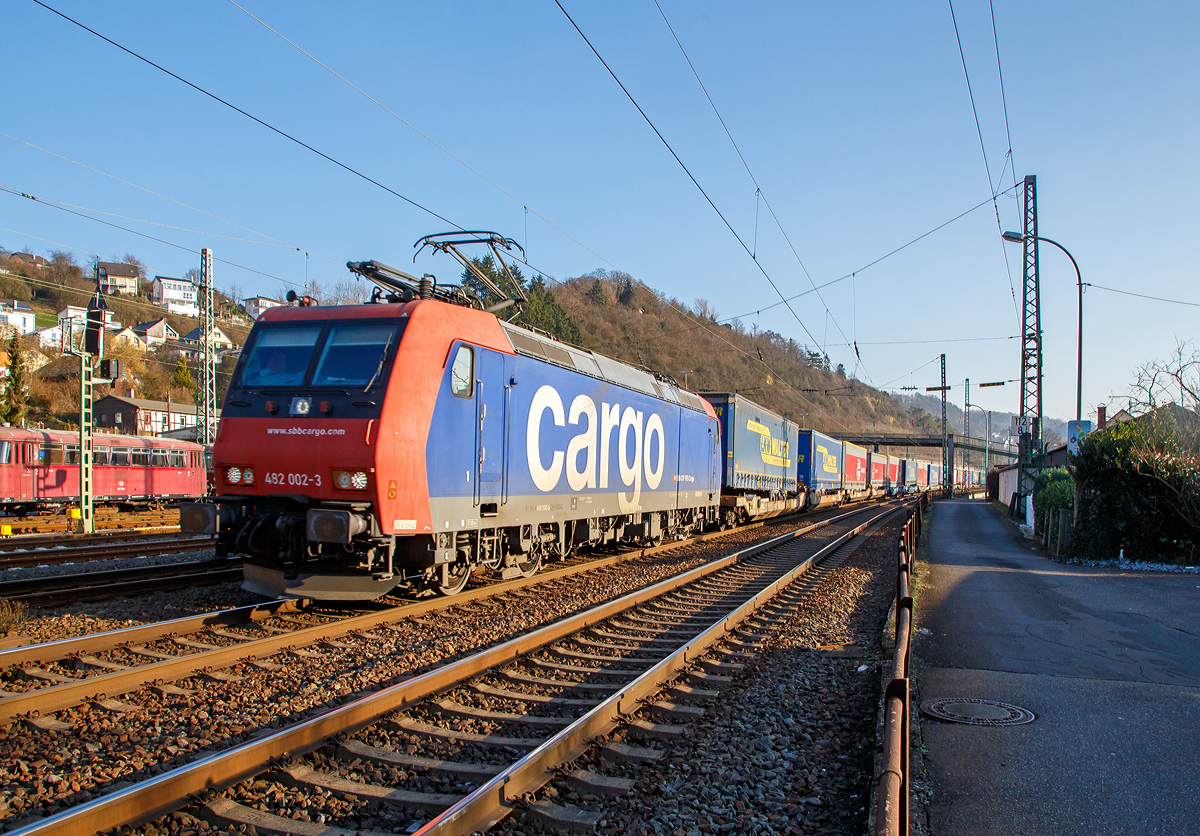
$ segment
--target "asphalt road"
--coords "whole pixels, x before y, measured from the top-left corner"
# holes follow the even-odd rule
[[[1035,713],[1035,722],[1019,727],[980,727],[921,718],[928,777],[935,793],[926,810],[933,836],[1004,834],[1200,834],[1200,575],[1067,567],[1040,556],[999,511],[981,500],[957,500],[936,505],[929,542],[930,559],[917,593],[917,627],[930,631],[917,637],[917,698],[973,697],[1015,704]]]

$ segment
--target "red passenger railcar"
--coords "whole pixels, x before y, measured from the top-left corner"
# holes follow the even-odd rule
[[[93,445],[93,494],[95,501],[129,506],[158,504],[169,500],[203,497],[207,491],[203,446],[178,440],[96,433]],[[0,510],[10,513],[23,513],[39,508],[68,505],[78,500],[79,491],[79,438],[77,433],[49,430],[35,430],[0,427]]]

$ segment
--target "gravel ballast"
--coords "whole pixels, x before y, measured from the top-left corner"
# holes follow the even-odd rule
[[[393,629],[375,629],[374,638],[348,636],[336,647],[326,645],[270,658],[267,669],[250,662],[172,683],[181,693],[146,688],[120,697],[117,709],[83,706],[57,713],[57,719],[71,726],[67,731],[47,731],[16,723],[0,730],[0,830],[10,830],[35,818],[87,800],[121,782],[143,779],[193,760],[203,752],[227,748],[268,729],[278,728],[332,707],[353,694],[386,686],[448,660],[640,587],[813,520],[809,519],[771,525],[647,558],[641,558],[561,582],[549,582],[534,588],[535,596],[504,596],[398,622]],[[255,602],[232,584],[75,606],[28,622],[41,637],[56,638]],[[173,831],[201,825],[182,815],[161,820],[157,826]]]
[[[895,589],[896,541],[901,521],[894,521],[866,536],[858,549],[805,599],[763,645],[762,651],[708,707],[704,718],[691,725],[685,742],[667,746],[669,756],[654,764],[626,768],[601,762],[595,748],[578,764],[607,775],[635,779],[633,793],[608,800],[582,795],[557,780],[536,796],[560,805],[583,807],[601,814],[598,832],[684,836],[713,833],[863,833],[867,825],[876,742],[876,716],[880,694],[881,633]],[[537,820],[513,817],[498,826],[506,834],[542,832]]]

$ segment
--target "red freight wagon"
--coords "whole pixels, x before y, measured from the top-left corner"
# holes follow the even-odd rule
[[[93,494],[95,501],[134,505],[157,504],[168,500],[203,497],[208,491],[203,447],[190,441],[96,433],[93,442]],[[79,438],[77,433],[49,430],[34,430],[0,427],[0,510],[12,513],[27,512],[37,507],[67,505],[77,500],[79,489]]]
[[[883,454],[872,451],[868,453],[869,459],[870,485],[877,490],[882,490],[885,486],[885,482],[887,475],[887,456]]]

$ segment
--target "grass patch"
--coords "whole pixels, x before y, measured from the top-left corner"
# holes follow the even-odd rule
[[[20,602],[16,602],[5,599],[0,599],[0,635],[15,631],[25,622],[28,616],[26,605]]]

